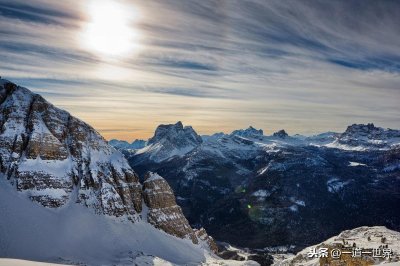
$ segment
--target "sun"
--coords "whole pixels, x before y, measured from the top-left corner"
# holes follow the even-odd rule
[[[84,29],[82,38],[86,49],[101,56],[123,56],[135,51],[138,47],[139,36],[138,31],[134,26],[137,15],[137,11],[132,6],[128,6],[114,0],[94,0],[88,5],[89,20]]]

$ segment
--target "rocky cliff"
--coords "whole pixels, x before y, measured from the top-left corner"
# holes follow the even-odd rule
[[[148,221],[156,227],[161,229],[170,234],[183,238],[189,238],[195,243],[199,242],[193,230],[189,225],[180,208],[176,204],[174,194],[164,179],[160,178],[148,178],[142,188],[137,175],[130,167],[121,153],[109,145],[105,139],[89,125],[47,102],[44,98],[6,80],[0,80],[0,171],[17,190],[25,194],[33,201],[37,202],[46,207],[57,208],[70,204],[79,203],[92,209],[98,214],[119,217],[132,221],[140,220],[144,214],[142,200],[148,207]]]
[[[193,230],[189,224],[182,211],[181,207],[177,205],[173,191],[164,178],[155,173],[149,172],[145,175],[145,180],[143,184],[143,196],[145,204],[148,208],[147,215],[147,220],[156,227],[170,234],[178,237],[191,239],[193,243],[198,243],[216,253],[218,250],[217,246],[212,237],[208,235],[204,228]]]
[[[98,213],[114,216],[125,216],[131,219],[137,214],[141,212],[141,186],[136,175],[121,154],[107,144],[106,140],[97,133],[92,127],[72,116],[67,112],[57,108],[40,96],[10,82],[2,80],[0,87],[0,168],[17,190],[24,192],[33,200],[47,207],[59,207],[65,205],[68,201],[79,202],[92,208]]]

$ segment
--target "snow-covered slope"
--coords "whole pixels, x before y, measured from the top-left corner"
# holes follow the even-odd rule
[[[343,243],[350,249],[355,245],[355,247],[360,248],[364,250],[382,248],[382,245],[386,246],[391,249],[392,252],[391,259],[385,258],[373,258],[372,255],[366,257],[364,262],[368,262],[374,265],[390,265],[387,263],[394,263],[391,265],[400,265],[400,232],[393,231],[382,226],[366,227],[367,226],[344,231],[338,235],[330,238],[322,243],[306,248],[295,255],[289,258],[282,260],[276,260],[274,264],[276,266],[288,266],[292,265],[315,266],[320,266],[320,259],[315,257],[309,257],[308,254],[313,247],[317,250],[320,248],[334,248],[339,247],[344,250]],[[344,261],[347,258],[343,257]],[[349,259],[348,263],[350,263]]]
[[[91,265],[131,265],[135,262],[141,265],[145,262],[157,265],[167,265],[171,263],[179,265],[199,265],[203,263],[218,263],[230,265],[229,261],[225,262],[212,255],[199,245],[193,245],[189,239],[181,239],[167,234],[155,228],[145,221],[133,223],[129,222],[116,222],[114,218],[97,214],[93,211],[81,205],[70,202],[58,209],[52,209],[44,208],[38,204],[31,201],[22,194],[15,191],[9,183],[0,175],[0,258],[16,258],[34,261],[56,262],[63,264],[77,264],[81,263]],[[0,260],[0,265],[5,261]]]

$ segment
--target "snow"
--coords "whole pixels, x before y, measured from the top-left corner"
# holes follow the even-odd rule
[[[161,176],[156,173],[150,172],[149,173],[149,177],[143,182],[149,182],[157,180],[164,180]]]
[[[265,190],[258,190],[253,193],[252,194],[253,196],[258,197],[264,198],[270,196],[271,194],[271,193]]]
[[[332,178],[327,181],[327,188],[329,192],[333,193],[337,192],[343,188],[345,186],[349,184],[352,180],[342,181],[340,179],[336,178]]]
[[[62,199],[68,197],[69,195],[64,189],[48,188],[44,188],[46,189],[36,190],[32,189],[21,193],[25,193],[29,195],[30,196],[48,196],[54,199]]]
[[[101,265],[119,265],[123,264],[156,265],[258,265],[251,262],[245,262],[223,261],[200,246],[192,244],[190,240],[177,238],[153,227],[145,221],[140,221],[135,223],[119,221],[115,218],[102,215],[96,215],[94,211],[72,201],[62,208],[56,209],[48,209],[32,202],[22,193],[17,192],[0,174],[0,211],[1,215],[0,224],[0,258],[12,258],[33,261],[74,264]],[[27,262],[18,260],[0,259],[0,265],[26,265],[30,266],[49,265],[32,262]]]
[[[400,251],[400,232],[390,230],[383,226],[379,226],[369,227],[366,226],[344,231],[337,236],[332,237],[321,243],[304,249],[294,256],[287,258],[283,258],[283,260],[275,260],[273,266],[284,266],[293,265],[292,263],[297,263],[294,265],[313,266],[319,266],[319,258],[308,258],[307,253],[313,248],[318,248],[322,246],[332,245],[336,243],[340,244],[343,243],[343,239],[349,242],[350,247],[354,242],[359,248],[368,249],[377,248],[382,245],[381,241],[382,237],[386,238],[385,244],[388,244],[388,247],[391,248],[394,254],[393,259],[398,260],[391,264],[386,260],[375,261],[375,265],[397,266],[400,265],[399,259]]]
[[[73,163],[70,157],[64,160],[42,160],[39,155],[36,159],[23,159],[19,164],[18,170],[21,172],[40,172],[44,173],[49,174],[56,177],[65,177],[71,172],[73,167]]]
[[[344,144],[339,143],[338,141],[334,141],[334,142],[329,143],[325,145],[322,145],[328,148],[333,148],[345,150],[352,151],[365,151],[369,148],[361,146],[352,146]]]
[[[41,262],[31,261],[24,260],[12,259],[0,258],[0,266],[67,266],[64,264],[58,264]]]
[[[351,167],[358,166],[366,166],[366,164],[361,163],[357,162],[353,162],[349,161],[349,166],[353,166]]]
[[[2,179],[0,185],[0,208],[2,215],[0,222],[0,257],[16,258],[43,261],[57,262],[59,257],[74,262],[82,262],[95,265],[111,263],[128,256],[129,251],[139,250],[147,254],[153,255],[174,263],[181,264],[188,262],[199,262],[204,260],[204,251],[189,241],[176,238],[156,229],[147,223],[117,223],[114,219],[94,214],[87,208],[78,204],[72,204],[62,209],[47,209],[31,202],[22,195],[15,192],[11,186]]]
[[[302,200],[297,199],[293,197],[291,197],[290,200],[294,203],[299,206],[305,207],[306,205],[304,201]]]
[[[264,167],[257,172],[259,176],[260,175],[263,175],[268,169],[268,167]]]

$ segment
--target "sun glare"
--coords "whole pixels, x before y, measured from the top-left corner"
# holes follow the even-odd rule
[[[139,35],[137,30],[134,26],[134,23],[137,18],[137,11],[132,8],[134,7],[125,5],[117,1],[107,0],[97,0],[91,2],[88,7],[89,17],[89,21],[83,33],[84,45],[90,51],[103,56],[122,56],[135,51],[139,47],[138,43]]]

